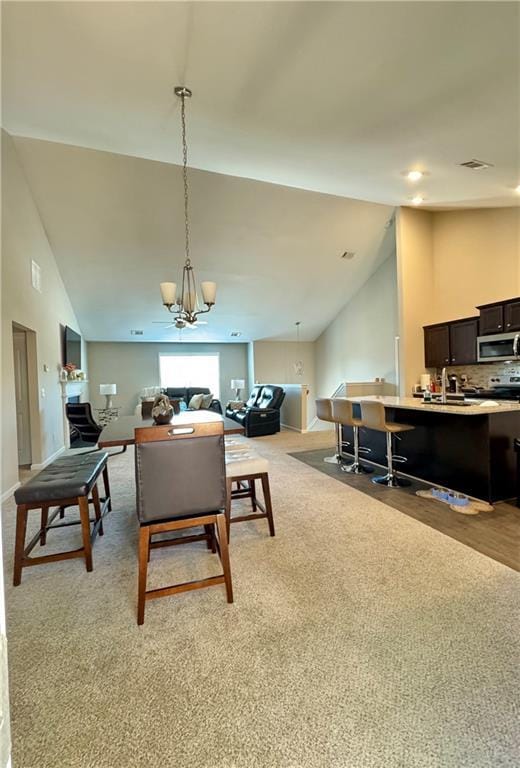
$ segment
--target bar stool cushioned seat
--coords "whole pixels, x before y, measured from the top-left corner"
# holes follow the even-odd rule
[[[392,437],[397,434],[414,429],[412,425],[386,421],[386,410],[384,404],[379,401],[369,401],[361,400],[361,404],[362,420],[365,427],[386,433],[387,439],[387,474],[383,476],[377,476],[372,478],[372,482],[391,487],[396,487],[410,485],[409,481],[405,479],[397,477],[393,466],[394,462],[407,462],[406,457],[393,454]]]

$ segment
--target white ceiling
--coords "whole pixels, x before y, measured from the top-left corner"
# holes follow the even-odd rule
[[[519,183],[520,87],[519,4],[515,2],[247,2],[243,3],[101,2],[3,2],[3,122],[9,133],[170,162],[179,162],[178,115],[171,87],[186,82],[195,92],[189,108],[190,163],[197,168],[393,205],[404,204],[418,190],[432,207],[512,205],[519,201],[512,189]],[[404,180],[400,172],[414,166],[430,172],[417,187]],[[457,166],[474,157],[494,163],[494,168],[475,172]]]
[[[295,321],[301,321],[301,340],[314,340],[386,257],[395,251],[394,226],[387,227],[394,210],[390,207],[202,171],[191,171],[191,206],[192,256],[198,279],[214,279],[218,285],[217,305],[206,317],[209,325],[182,332],[182,339],[193,341],[231,341],[230,331],[240,330],[239,342],[267,338],[296,340]],[[85,337],[90,340],[121,341],[179,340],[179,333],[153,324],[171,318],[160,302],[159,283],[164,280],[180,281],[184,244],[181,170],[178,166],[48,142],[17,138],[15,144],[56,260]],[[350,262],[339,257],[346,249],[357,252]],[[144,329],[143,337],[130,336],[130,329]]]

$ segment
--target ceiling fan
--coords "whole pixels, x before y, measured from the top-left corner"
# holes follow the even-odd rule
[[[175,328],[181,330],[187,328],[193,330],[197,329],[197,327],[203,325],[207,325],[207,322],[202,320],[198,320],[192,323],[187,322],[181,318],[177,318],[174,322],[168,321],[151,321],[155,324],[160,324],[165,325],[164,331],[170,328]]]

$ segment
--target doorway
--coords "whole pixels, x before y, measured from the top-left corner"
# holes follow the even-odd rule
[[[18,459],[18,464],[21,469],[29,469],[32,463],[31,430],[29,387],[29,372],[27,331],[13,324],[13,342],[16,412]]]

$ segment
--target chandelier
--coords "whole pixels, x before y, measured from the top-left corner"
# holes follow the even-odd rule
[[[201,309],[199,304],[193,267],[190,258],[189,202],[187,165],[188,155],[186,132],[185,99],[192,97],[192,91],[184,86],[177,86],[174,90],[175,95],[181,99],[181,115],[183,167],[184,209],[185,241],[185,262],[183,268],[181,289],[178,295],[176,282],[162,282],[160,286],[163,305],[175,316],[172,325],[179,329],[187,327],[195,327],[199,315],[209,312],[215,303],[216,293],[216,283],[207,281],[201,282],[202,301],[207,308]]]

